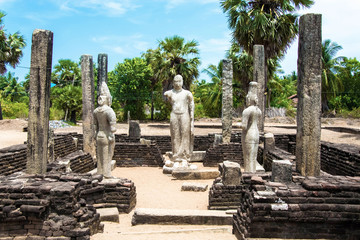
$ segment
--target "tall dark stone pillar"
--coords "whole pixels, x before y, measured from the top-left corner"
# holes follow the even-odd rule
[[[297,113],[297,125],[296,148],[296,158],[297,170],[304,176],[320,176],[320,149],[321,145],[320,141],[321,135],[321,78],[322,60],[321,62],[322,50],[321,19],[321,14],[307,14],[300,17],[299,28],[298,64],[298,81],[297,94],[298,98]]]
[[[230,143],[231,138],[232,126],[233,101],[233,90],[232,85],[233,75],[233,71],[232,60],[228,59],[224,59],[223,62],[223,73],[222,78],[223,76],[222,95],[222,133],[223,143]]]
[[[264,132],[265,113],[266,99],[264,94],[265,90],[265,80],[266,82],[265,73],[266,75],[265,66],[265,57],[264,46],[262,45],[254,45],[253,53],[254,59],[253,81],[258,83],[258,94],[257,92],[258,100],[258,106],[262,113],[262,117],[263,118],[259,119],[258,126],[260,132]]]
[[[104,53],[100,53],[102,54],[98,54],[98,75],[97,88],[98,94],[97,98],[99,95],[99,87],[100,87],[102,82],[105,81],[107,84],[108,80],[107,74],[108,72],[108,55]]]
[[[30,77],[29,102],[28,138],[27,165],[27,172],[31,174],[42,174],[46,173],[48,157],[49,116],[50,98],[51,69],[52,65],[53,37],[53,32],[46,30],[35,29],[33,33],[32,40]]]
[[[82,105],[83,112],[82,110],[83,130],[83,148],[84,152],[90,153],[94,158],[96,155],[95,132],[94,117],[93,115],[95,102],[94,101],[95,96],[94,95],[94,80],[93,61],[93,57],[90,55],[82,55],[81,60],[82,84],[82,101],[83,107]]]

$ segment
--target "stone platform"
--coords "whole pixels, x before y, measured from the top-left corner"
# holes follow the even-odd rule
[[[173,170],[172,172],[172,176],[177,179],[185,180],[204,179],[213,179],[217,178],[220,174],[221,173],[217,170],[211,170],[213,169],[209,170]]]
[[[184,210],[162,209],[140,208],[136,209],[132,218],[132,225],[145,224],[164,224],[169,225],[176,224],[205,225],[232,225],[232,215],[226,214],[226,212],[224,211],[194,210]]]

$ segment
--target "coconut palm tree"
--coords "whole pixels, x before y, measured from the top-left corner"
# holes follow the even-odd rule
[[[324,112],[329,110],[328,103],[329,98],[335,97],[338,92],[343,89],[342,81],[337,74],[337,68],[339,67],[340,63],[345,57],[339,56],[341,57],[336,57],[337,52],[343,48],[335,42],[331,42],[331,40],[327,39],[322,43],[322,111]]]
[[[13,67],[14,68],[19,64],[20,60],[23,55],[22,49],[23,49],[26,45],[23,35],[22,37],[17,31],[16,33],[7,35],[3,29],[4,27],[2,18],[6,15],[4,13],[0,11],[0,74],[4,74],[7,70],[7,65],[9,65]]]
[[[163,40],[159,42],[159,50],[163,60],[159,74],[159,78],[160,78],[163,84],[163,91],[170,89],[172,85],[172,80],[176,74],[182,74],[184,81],[184,86],[186,89],[190,89],[190,84],[199,76],[199,72],[198,67],[200,64],[198,42],[194,40],[185,43],[185,39],[176,35],[172,37],[167,37]]]
[[[291,43],[295,38],[298,33],[298,17],[295,13],[296,10],[302,7],[309,7],[315,2],[312,0],[221,0],[221,6],[224,12],[227,13],[229,26],[233,33],[233,43],[238,45],[251,55],[253,54],[253,46],[257,44],[264,45],[265,55],[265,70],[268,71],[268,59],[281,57],[290,46]],[[266,79],[265,87],[267,88],[267,78],[270,74],[266,73],[265,75]]]
[[[221,60],[216,67],[216,65],[211,64],[205,69],[202,72],[206,74],[211,78],[211,82],[204,83],[200,84],[195,95],[199,97],[204,107],[206,114],[211,117],[221,117],[222,105],[222,79],[223,63]]]
[[[81,84],[81,71],[79,65],[79,63],[77,63],[69,59],[60,59],[56,65],[54,67],[54,71],[52,77],[52,82],[58,86],[59,87],[63,87],[70,84],[74,86],[80,86]]]

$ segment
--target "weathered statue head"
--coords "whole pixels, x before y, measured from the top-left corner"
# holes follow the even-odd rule
[[[175,90],[178,90],[182,89],[183,83],[183,77],[181,75],[177,75],[174,77],[173,84]]]
[[[246,97],[246,105],[247,107],[252,106],[257,106],[258,104],[258,99],[257,95],[258,83],[256,82],[250,82],[249,84],[249,88],[248,93]]]
[[[106,105],[111,106],[112,102],[112,97],[110,93],[109,89],[106,83],[107,82],[102,82],[100,86],[99,92],[98,104],[101,106]]]

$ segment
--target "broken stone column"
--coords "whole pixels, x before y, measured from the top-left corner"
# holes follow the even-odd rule
[[[53,35],[52,31],[36,29],[33,33],[32,38],[31,59],[30,78],[29,101],[28,133],[28,138],[27,142],[28,146],[27,155],[27,162],[26,171],[30,174],[45,174],[47,169],[48,151],[49,123],[50,93],[52,59],[53,43]]]
[[[223,62],[223,71],[222,75],[223,79],[222,91],[222,133],[223,143],[230,143],[231,138],[232,126],[232,122],[233,94],[232,84],[233,76],[233,71],[232,60],[228,59],[224,59]]]
[[[108,80],[107,76],[108,66],[108,55],[104,53],[100,53],[102,54],[98,54],[98,74],[97,88],[98,94],[97,94],[99,97],[99,89],[101,85],[102,82],[105,82],[107,85]]]
[[[223,161],[225,162],[219,164],[219,171],[220,171],[223,184],[227,186],[231,185],[233,186],[237,186],[241,184],[241,177],[242,177],[240,165],[239,163],[228,161]]]
[[[266,79],[265,74],[266,74],[265,67],[265,57],[264,46],[262,45],[254,45],[253,53],[254,63],[253,77],[253,81],[258,83],[258,106],[262,112],[262,116],[259,122],[258,123],[258,127],[260,132],[264,132],[265,110],[266,103],[266,99],[264,93],[265,93],[266,83],[265,84]]]
[[[271,181],[276,182],[280,182],[287,183],[292,182],[292,163],[288,160],[273,160],[272,165],[272,172]]]
[[[134,138],[140,138],[141,136],[141,130],[139,121],[134,120],[130,120],[132,121],[129,121],[129,137]]]
[[[298,64],[298,79],[297,94],[298,98],[297,111],[297,125],[296,148],[296,169],[304,176],[320,176],[320,155],[321,119],[321,77],[322,61],[321,63],[322,49],[321,22],[321,14],[307,14],[300,17],[299,28]]]
[[[93,57],[90,55],[82,55],[81,60],[82,84],[82,99],[83,109],[82,113],[83,127],[83,148],[84,152],[90,153],[92,157],[96,156],[95,130],[94,116],[93,116],[95,100],[94,102],[94,82],[93,61]]]

